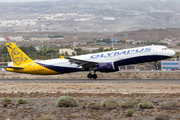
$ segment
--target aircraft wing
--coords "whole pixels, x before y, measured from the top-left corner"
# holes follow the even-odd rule
[[[90,67],[95,67],[101,63],[95,62],[93,62],[84,60],[78,59],[67,57],[64,58],[67,59],[72,63],[78,64],[78,66],[82,66],[85,70],[86,69]]]

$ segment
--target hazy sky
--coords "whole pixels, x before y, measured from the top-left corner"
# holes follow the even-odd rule
[[[45,1],[43,0],[0,0],[0,2],[25,2],[38,1],[36,2],[41,1]]]

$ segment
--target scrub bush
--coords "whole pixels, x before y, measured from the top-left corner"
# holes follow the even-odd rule
[[[8,104],[10,104],[12,101],[12,99],[8,97],[1,99],[1,102],[4,103],[4,102]]]
[[[61,96],[57,101],[56,106],[59,107],[75,107],[79,106],[79,103],[75,98],[67,96]]]
[[[101,106],[106,108],[110,110],[114,109],[120,104],[116,101],[118,100],[109,99],[107,100],[102,101]]]
[[[18,98],[16,101],[16,103],[21,104],[27,104],[28,102],[28,100],[23,98]]]
[[[126,117],[132,117],[135,112],[134,110],[130,109],[129,108],[126,112]]]
[[[144,101],[140,103],[139,103],[138,107],[144,109],[150,109],[154,108],[154,107],[153,103],[152,103],[148,101]]]
[[[88,106],[89,108],[99,110],[101,108],[101,104],[100,104],[96,102],[92,102],[88,104]]]
[[[23,95],[25,95],[25,92],[19,91],[18,90],[18,94]]]
[[[55,118],[50,115],[43,115],[42,117],[37,120],[57,120]]]
[[[88,105],[88,107],[90,107],[98,103],[96,102],[90,102]]]
[[[127,101],[122,102],[121,105],[122,108],[130,108],[134,107],[135,104],[134,101],[127,100]]]
[[[91,109],[94,109],[99,110],[101,108],[101,104],[99,103],[96,104],[91,107]]]
[[[69,91],[68,93],[67,91],[67,95],[70,96],[73,94]]]

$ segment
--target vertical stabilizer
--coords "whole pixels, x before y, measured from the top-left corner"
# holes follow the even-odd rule
[[[13,43],[11,41],[10,43],[6,43],[7,48],[12,61],[15,67],[16,66],[21,66],[30,62],[33,62],[33,60],[32,60],[21,50]]]

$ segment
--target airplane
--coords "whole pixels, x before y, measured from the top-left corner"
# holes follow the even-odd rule
[[[11,41],[10,43],[6,43],[7,48],[12,61],[14,66],[10,66],[6,68],[6,71],[14,72],[19,73],[34,74],[43,75],[47,75],[62,74],[75,72],[84,71],[89,71],[89,74],[86,76],[89,78],[97,79],[97,75],[96,72],[107,72],[105,73],[120,71],[119,66],[122,66],[132,64],[136,64],[140,63],[156,61],[165,59],[173,57],[175,55],[175,51],[174,51],[170,49],[165,46],[156,45],[140,47],[121,50],[112,51],[83,55],[68,57],[63,58],[65,57],[60,56],[60,58],[41,61],[36,62],[31,59],[13,43]],[[94,70],[94,74],[90,73]]]

